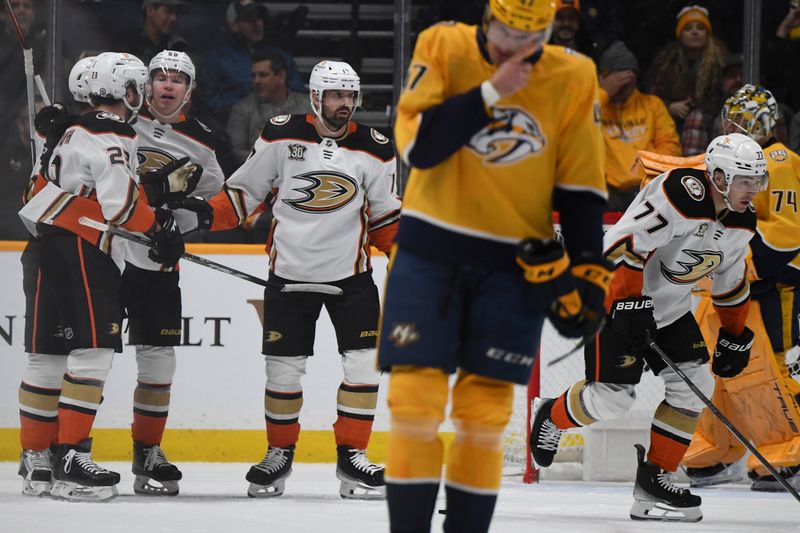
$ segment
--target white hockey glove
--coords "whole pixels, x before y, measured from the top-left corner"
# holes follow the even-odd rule
[[[785,352],[785,362],[787,366],[789,374],[791,377],[800,383],[800,346],[794,346]]]
[[[140,180],[147,194],[149,206],[159,207],[168,202],[184,198],[196,188],[203,171],[202,166],[191,162],[187,156],[166,165],[159,169],[150,170],[140,176]]]

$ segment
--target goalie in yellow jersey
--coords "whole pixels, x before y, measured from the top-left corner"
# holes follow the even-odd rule
[[[514,383],[527,384],[538,348],[543,321],[548,316],[561,333],[574,338],[592,338],[603,323],[603,301],[611,275],[602,257],[602,213],[606,204],[603,142],[599,126],[598,87],[594,64],[587,56],[547,43],[556,8],[551,0],[490,0],[481,26],[441,23],[419,34],[394,126],[397,149],[411,170],[387,287],[379,350],[379,366],[391,372],[389,398],[391,421],[386,477],[391,532],[429,531],[444,461],[443,443],[437,435],[450,394],[449,375],[457,373],[452,392],[451,420],[456,431],[446,464],[447,531],[465,533],[488,531],[501,481],[503,431],[510,417]],[[566,250],[553,240],[552,210],[559,210]]]
[[[756,333],[749,364],[737,377],[717,379],[712,400],[757,447],[764,457],[774,465],[793,487],[800,489],[800,385],[796,362],[800,341],[800,255],[800,213],[797,196],[800,185],[800,157],[776,139],[772,134],[777,118],[777,103],[769,91],[758,85],[745,85],[725,102],[722,115],[723,125],[727,132],[741,132],[760,143],[765,155],[769,177],[769,189],[756,195],[757,232],[751,242],[753,272],[755,277],[751,290],[753,301],[748,313],[747,325]],[[691,444],[682,461],[692,486],[705,486],[741,480],[743,473],[737,464],[747,451],[707,409],[702,414]],[[746,463],[753,490],[780,491],[785,489],[752,456]],[[715,340],[719,319],[708,302],[703,300],[695,313],[709,341]],[[794,379],[788,363],[796,370]]]

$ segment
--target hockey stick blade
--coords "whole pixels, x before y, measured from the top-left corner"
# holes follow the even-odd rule
[[[728,419],[697,387],[686,375],[658,345],[651,337],[648,330],[645,334],[649,346],[689,387],[692,391],[744,446],[749,450],[780,484],[800,503],[800,495],[779,473],[762,455],[750,442]]]
[[[182,258],[194,263],[256,284],[262,286],[266,287],[268,282],[262,279],[224,265],[184,251]],[[102,232],[106,232],[124,239],[141,244],[148,247],[153,247],[152,241],[145,237],[140,236],[118,227],[110,226],[106,224],[87,217],[80,217],[79,223]]]

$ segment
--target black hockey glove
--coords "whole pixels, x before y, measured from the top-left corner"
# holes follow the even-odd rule
[[[75,117],[69,115],[63,105],[55,102],[53,105],[42,108],[35,116],[34,121],[35,128],[38,134],[44,138],[43,150],[41,156],[41,163],[42,169],[47,169],[49,165],[49,161],[51,154],[65,132],[75,121]]]
[[[649,346],[646,332],[649,332],[651,338],[655,339],[656,325],[653,315],[653,303],[651,298],[647,296],[640,296],[615,300],[611,307],[611,329],[629,343],[634,350],[639,351],[646,350]]]
[[[720,327],[719,335],[714,354],[712,365],[712,371],[717,375],[721,377],[728,378],[735,376],[742,372],[749,362],[750,351],[752,347],[754,339],[754,333],[749,328],[745,327],[741,335],[737,336],[732,335],[724,329]]]
[[[200,165],[190,162],[189,157],[183,157],[164,166],[141,174],[140,181],[148,196],[148,204],[152,207],[159,207],[168,202],[173,202],[186,197],[186,195],[191,193],[196,187],[202,174],[203,169]]]
[[[158,228],[149,235],[153,243],[153,247],[149,250],[148,255],[151,260],[162,264],[167,267],[171,267],[175,265],[183,254],[185,249],[181,234],[178,226],[169,210],[159,209],[155,211],[158,224]]]
[[[608,264],[603,260],[585,260],[571,264],[567,255],[559,243],[552,240],[525,239],[517,245],[517,263],[523,268],[525,279],[541,290],[532,294],[537,298],[547,297],[553,302],[548,316],[552,324],[561,335],[572,338],[582,338],[587,340],[597,334],[605,320],[604,302],[611,276]]]
[[[213,209],[207,201],[200,197],[188,197],[167,204],[170,209],[185,209],[194,212],[197,217],[197,229],[205,230],[209,230],[213,223],[214,214]]]

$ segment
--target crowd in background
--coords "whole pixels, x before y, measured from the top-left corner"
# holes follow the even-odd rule
[[[610,210],[623,210],[640,186],[632,170],[638,149],[688,157],[702,152],[709,140],[721,132],[719,117],[723,102],[743,84],[742,36],[743,8],[739,3],[711,0],[692,5],[676,0],[556,0],[558,10],[550,42],[589,55],[597,64],[601,95],[601,119],[606,145],[606,172],[610,193]],[[59,36],[64,65],[53,74],[66,87],[66,76],[75,60],[109,49],[130,52],[146,63],[162,49],[186,50],[198,66],[197,86],[188,112],[200,119],[215,133],[217,157],[228,176],[245,160],[265,120],[275,115],[308,112],[307,75],[298,68],[294,54],[308,55],[309,48],[297,34],[315,14],[299,2],[150,0],[64,0],[64,34]],[[4,77],[0,89],[0,127],[5,128],[0,154],[0,239],[27,239],[16,213],[31,167],[25,94],[25,79],[21,49],[6,12],[1,13],[0,64]],[[776,96],[780,105],[779,139],[795,151],[800,151],[800,72],[791,63],[800,50],[800,6],[789,1],[763,2],[760,82]],[[27,41],[33,48],[37,70],[46,72],[48,44],[46,7],[50,3],[38,0],[10,0]],[[479,24],[486,0],[438,0],[415,6],[414,33],[440,20],[451,19]],[[263,242],[266,237],[266,215],[252,227],[214,238],[237,242]],[[330,50],[356,66],[371,52],[363,47],[331,45]],[[276,4],[289,4],[277,14],[268,8]],[[371,3],[391,4],[391,0],[377,0]]]

